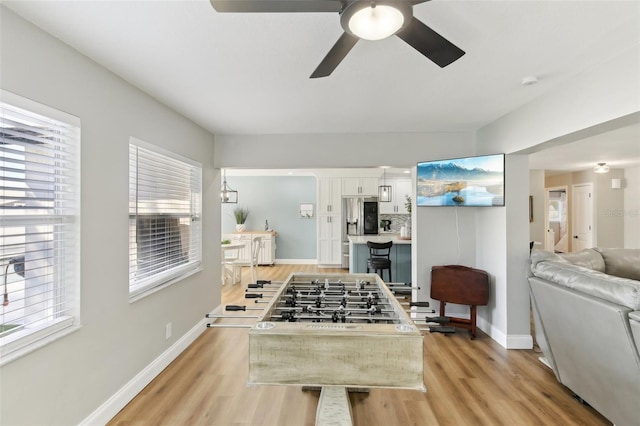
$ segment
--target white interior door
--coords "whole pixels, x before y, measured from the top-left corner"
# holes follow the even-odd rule
[[[572,251],[579,251],[583,249],[593,247],[594,224],[593,223],[593,186],[591,182],[585,184],[573,185],[572,191],[573,195],[572,212],[573,221],[572,226]]]

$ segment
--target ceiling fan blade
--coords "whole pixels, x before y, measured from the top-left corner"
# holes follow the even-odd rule
[[[267,13],[271,12],[276,13],[317,12],[339,12],[342,10],[343,2],[339,0],[210,0],[213,7],[217,12],[258,13]]]
[[[325,77],[331,74],[334,70],[341,62],[355,45],[358,42],[359,38],[352,36],[345,32],[344,32],[309,78],[314,78]]]
[[[466,53],[419,20],[413,17],[411,22],[406,27],[399,31],[396,35],[425,56],[442,68],[450,64],[463,56]]]

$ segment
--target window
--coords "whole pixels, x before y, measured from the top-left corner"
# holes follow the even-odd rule
[[[2,302],[0,318],[0,365],[8,362],[29,351],[75,329],[79,324],[80,242],[79,236],[80,224],[79,216],[80,186],[79,178],[80,126],[79,119],[3,90],[0,111],[0,262]]]
[[[129,281],[130,295],[133,300],[199,270],[201,261],[201,194],[202,172],[200,164],[131,137],[129,148]]]

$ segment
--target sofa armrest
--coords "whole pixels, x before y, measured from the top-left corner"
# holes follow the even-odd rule
[[[616,276],[636,280],[640,280],[640,249],[608,248],[594,248],[600,254],[604,260],[605,266],[605,273]]]

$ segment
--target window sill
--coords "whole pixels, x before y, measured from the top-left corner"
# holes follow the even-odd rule
[[[129,303],[133,303],[145,298],[172,285],[197,273],[201,272],[204,269],[200,266],[188,271],[183,274],[172,279],[159,285],[148,288],[141,289],[132,291],[129,298]]]
[[[58,320],[51,324],[43,326],[36,330],[30,329],[15,333],[0,339],[0,367],[5,365],[61,338],[76,331],[82,327],[78,324],[74,324],[74,317],[66,317]]]

